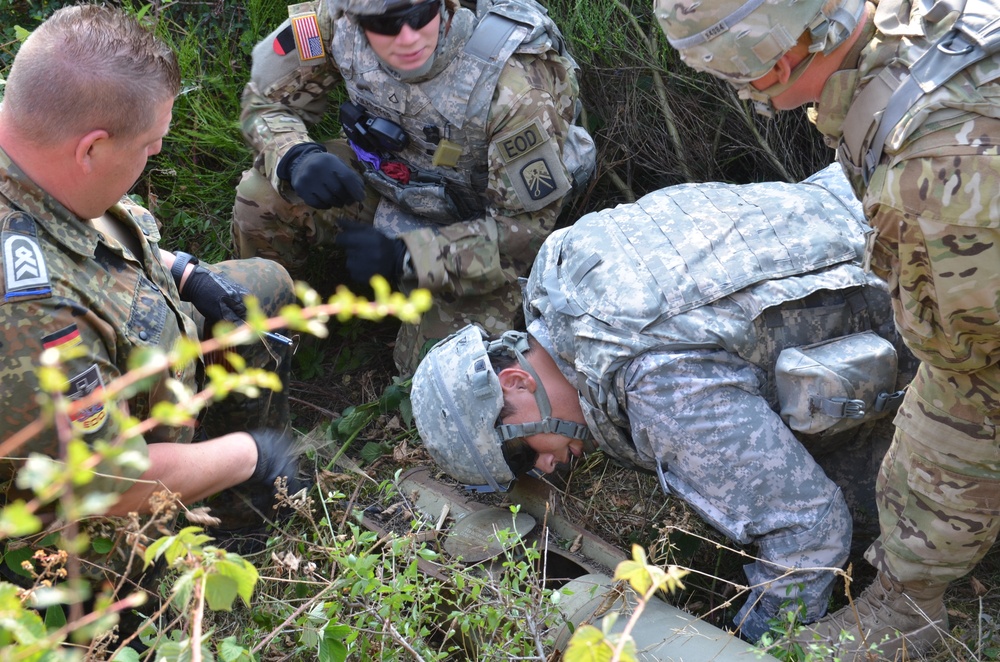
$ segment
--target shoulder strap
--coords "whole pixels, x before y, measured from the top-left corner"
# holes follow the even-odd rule
[[[947,33],[913,63],[908,72],[887,67],[867,85],[852,105],[844,120],[843,156],[860,169],[863,180],[866,185],[881,159],[885,141],[892,130],[919,98],[934,91],[964,69],[1000,51],[1000,18],[997,14],[995,1],[987,0],[968,0],[962,13],[951,30]],[[868,135],[872,136],[866,148],[863,143]]]
[[[478,62],[479,74],[472,86],[469,100],[466,106],[468,122],[473,123],[481,113],[479,109],[489,107],[500,74],[507,61],[520,45],[529,32],[528,27],[504,16],[490,12],[480,20],[465,46],[463,56],[467,61]]]
[[[11,211],[0,220],[0,242],[2,242],[2,259],[4,280],[3,303],[22,300],[43,298],[51,296],[51,285],[43,253],[37,238],[37,230],[34,217],[22,211]]]

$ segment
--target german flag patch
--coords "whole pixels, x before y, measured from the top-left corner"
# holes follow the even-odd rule
[[[72,324],[60,330],[46,336],[41,339],[44,349],[50,349],[54,348],[67,349],[81,344],[80,334],[76,324]]]

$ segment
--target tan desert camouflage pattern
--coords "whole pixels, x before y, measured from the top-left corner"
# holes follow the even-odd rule
[[[35,185],[0,150],[0,217],[5,231],[15,205],[33,218],[51,286],[51,293],[0,302],[0,344],[4,349],[0,372],[0,436],[5,439],[41,415],[36,372],[44,341],[54,346],[77,344],[84,349],[84,356],[67,361],[65,368],[68,378],[87,376],[90,385],[107,384],[126,372],[131,353],[143,347],[169,348],[181,337],[199,338],[203,319],[190,304],[181,302],[171,275],[160,260],[158,245],[160,236],[155,219],[147,211],[125,198],[109,211],[131,231],[142,251],[140,256],[86,224]],[[220,270],[258,295],[264,311],[271,315],[295,300],[291,280],[280,266],[262,259],[205,265]],[[99,406],[78,422],[91,428],[82,435],[87,442],[114,439],[118,428],[115,418]],[[142,420],[156,402],[175,400],[165,385],[166,374],[148,390],[128,400],[128,412]],[[132,442],[143,452],[146,443],[190,443],[195,430],[162,426]],[[51,426],[13,454],[21,458],[34,451],[57,457],[59,444]],[[250,365],[273,369],[273,361],[262,342],[239,349]],[[168,373],[191,390],[197,388],[201,363]],[[94,487],[115,491],[127,490],[128,482],[114,479],[121,469],[98,466],[113,478],[95,480]],[[15,489],[10,484],[16,467],[8,461],[0,462],[0,490],[13,498]],[[228,431],[243,429],[250,423],[245,416],[230,422]],[[11,283],[4,277],[3,289],[9,300]],[[73,397],[74,385],[66,396]]]
[[[696,70],[704,71],[737,85],[765,76],[783,55],[795,45],[800,35],[808,29],[812,31],[814,50],[829,53],[852,33],[864,5],[864,0],[801,0],[794,2],[765,2],[738,20],[731,18],[750,4],[744,0],[715,0],[708,2],[697,0],[654,0],[654,12],[671,45],[678,50],[683,62]]]
[[[357,69],[361,58],[373,67],[345,83],[350,96],[370,111],[405,126],[412,144],[397,156],[416,170],[443,176],[467,204],[461,213],[430,207],[412,207],[434,222],[401,236],[408,248],[412,269],[402,288],[426,287],[438,296],[420,329],[404,329],[396,345],[397,366],[403,373],[411,373],[421,346],[473,321],[500,332],[519,321],[520,297],[516,279],[526,274],[542,241],[554,227],[573,176],[560,159],[575,115],[578,91],[574,62],[541,42],[531,53],[514,53],[500,69],[492,93],[484,95],[459,78],[464,70],[450,66],[474,26],[475,16],[467,9],[456,10],[449,39],[439,50],[428,80],[405,85],[379,67],[368,46],[352,48],[360,32],[346,16],[336,20],[328,2],[315,3],[321,31],[329,44],[327,58],[314,67],[300,66],[294,53],[279,57],[270,46],[275,32],[255,48],[253,76],[244,93],[242,123],[244,134],[255,153],[255,164],[239,184],[232,231],[240,256],[258,255],[278,260],[296,276],[312,245],[332,242],[340,216],[371,222],[386,188],[373,186],[381,175],[367,172],[368,194],[364,204],[322,212],[305,206],[274,173],[282,155],[295,144],[312,140],[307,129],[327,112],[327,95],[345,80],[336,53]],[[524,187],[511,173],[518,163],[505,158],[499,138],[515,136],[527,129],[547,139],[527,156],[543,155],[559,187],[540,199],[543,205],[530,211]],[[439,127],[463,149],[454,168],[433,165],[426,150],[435,148],[421,130],[426,124]],[[485,120],[466,125],[464,106],[471,92],[485,103],[475,117]],[[337,151],[361,173],[366,170],[342,143]],[[412,99],[419,112],[408,111],[399,98]],[[535,31],[545,36],[542,22]]]
[[[883,534],[869,551],[868,560],[900,581],[950,581],[966,574],[995,540],[1000,522],[1000,449],[996,429],[1000,414],[1000,189],[1000,57],[996,55],[962,73],[934,93],[923,98],[890,135],[883,160],[866,188],[855,182],[871,224],[877,231],[870,258],[872,271],[888,280],[898,326],[904,340],[923,363],[896,419],[897,435],[879,476]],[[889,36],[879,33],[862,55],[856,71],[830,79],[821,99],[817,124],[831,145],[840,141],[840,122],[857,90],[880,71],[885,62],[899,58],[904,64],[929,47],[929,40],[914,36]],[[933,26],[935,36],[949,25]]]

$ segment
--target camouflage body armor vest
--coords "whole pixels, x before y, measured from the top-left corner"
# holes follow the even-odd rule
[[[413,174],[405,185],[366,162],[365,179],[377,192],[409,213],[438,222],[456,222],[481,216],[486,208],[488,137],[485,130],[497,82],[508,59],[515,53],[559,53],[576,69],[576,63],[564,48],[562,36],[544,8],[530,0],[505,0],[490,4],[478,20],[467,8],[456,9],[452,22],[452,39],[466,39],[456,47],[438,47],[437,58],[451,58],[446,62],[436,61],[428,79],[406,83],[386,71],[368,44],[361,29],[344,16],[337,19],[331,48],[351,100],[372,114],[400,125],[409,137],[409,144],[391,157],[406,164]],[[459,148],[461,153],[449,156],[449,166],[436,165],[434,156],[444,141]],[[574,140],[576,135],[572,130],[566,141]],[[573,164],[566,165],[572,175]],[[463,30],[472,34],[463,38]]]
[[[989,57],[1000,51],[1000,21],[995,0],[934,0],[930,2],[912,2],[908,0],[881,0],[877,5],[873,21],[879,32],[889,40],[899,40],[895,50],[882,45],[868,56],[863,55],[859,68],[836,72],[831,78],[843,78],[837,84],[840,89],[854,90],[861,82],[866,85],[851,103],[843,121],[843,134],[836,148],[838,156],[858,190],[869,182],[885,151],[893,156],[891,164],[909,156],[903,142],[912,143],[923,135],[960,124],[974,114],[1000,118],[1000,108],[976,92],[979,87],[1000,80],[1000,71]]]
[[[569,228],[554,232],[542,247],[525,290],[527,324],[542,317],[555,352],[574,368],[586,420],[597,441],[621,461],[642,467],[629,437],[628,417],[618,402],[624,394],[624,366],[646,352],[721,349],[737,354],[769,375],[763,395],[775,407],[773,376],[775,362],[781,350],[892,324],[885,285],[859,267],[867,228],[861,211],[836,163],[815,176],[811,184],[764,183],[738,187],[708,183],[670,187],[646,195],[636,203],[586,215]],[[822,291],[839,295],[839,307],[833,315],[830,307],[782,306]]]

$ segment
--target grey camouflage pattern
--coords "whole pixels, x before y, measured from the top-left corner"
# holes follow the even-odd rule
[[[832,166],[801,184],[683,185],[657,191],[636,202],[588,215],[569,228],[552,233],[538,254],[525,290],[527,327],[578,390],[587,424],[601,449],[621,464],[663,474],[665,488],[683,498],[711,524],[738,543],[758,545],[760,559],[745,568],[753,589],[737,620],[746,636],[757,639],[791,599],[802,598],[807,620],[824,614],[836,568],[846,560],[851,538],[851,513],[840,491],[779,416],[772,369],[781,349],[871,329],[893,337],[888,297],[882,282],[861,270],[865,231],[861,210],[838,166]],[[473,483],[477,472],[465,450],[435,438],[436,460],[447,470]],[[464,387],[467,367],[445,346],[434,347],[435,364],[449,367],[457,390]],[[415,414],[422,434],[438,434],[437,426],[420,420],[438,415],[421,409],[419,396],[415,395]],[[425,388],[426,370],[414,376],[414,394]]]

